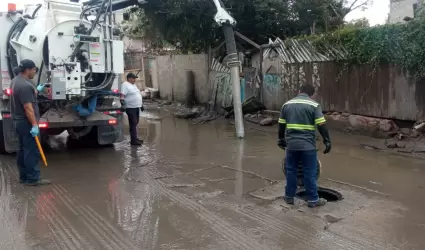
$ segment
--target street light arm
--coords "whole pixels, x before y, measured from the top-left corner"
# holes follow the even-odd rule
[[[213,0],[214,3],[216,7],[217,11],[216,15],[214,17],[215,22],[219,25],[221,26],[224,24],[228,24],[232,26],[236,26],[236,21],[223,7],[220,0]],[[136,5],[140,7],[144,4],[148,2],[148,0],[113,0],[112,2],[113,10],[115,11]],[[91,4],[98,2],[100,0],[90,0],[82,4],[86,5]],[[70,0],[73,1],[79,1],[77,0]]]
[[[220,26],[224,24],[229,24],[233,26],[237,25],[236,24],[236,21],[222,6],[220,2],[220,0],[213,0],[217,10],[216,16],[215,14],[214,18],[215,22],[219,24]]]

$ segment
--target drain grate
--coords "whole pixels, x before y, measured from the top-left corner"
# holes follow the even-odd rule
[[[343,195],[337,191],[327,188],[323,188],[319,187],[318,190],[319,197],[322,198],[326,199],[329,202],[335,202],[339,201],[343,199]],[[305,201],[309,201],[308,200],[307,194],[304,188],[296,193],[296,197]]]

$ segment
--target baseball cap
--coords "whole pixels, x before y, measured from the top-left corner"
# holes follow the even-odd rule
[[[131,78],[135,79],[139,78],[135,75],[136,74],[131,73],[127,74],[127,79]]]
[[[18,67],[20,72],[24,72],[26,69],[30,69],[37,68],[35,64],[32,60],[26,59],[25,59],[21,61]]]

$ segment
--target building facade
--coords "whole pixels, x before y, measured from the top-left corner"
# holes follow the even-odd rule
[[[400,23],[405,22],[404,20],[406,17],[413,18],[415,17],[416,10],[421,6],[422,2],[422,0],[390,0],[390,12],[389,14],[388,23]]]

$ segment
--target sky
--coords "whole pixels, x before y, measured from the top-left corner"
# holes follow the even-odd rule
[[[347,16],[347,21],[354,19],[362,18],[364,17],[368,19],[370,24],[372,25],[383,24],[386,22],[388,16],[389,10],[390,0],[373,0],[372,6],[370,6],[367,10],[363,11],[359,9],[358,9],[354,11]]]
[[[359,9],[354,11],[347,16],[347,21],[364,17],[368,19],[371,25],[384,24],[387,18],[389,11],[389,0],[372,0],[373,2],[371,6],[367,10],[363,11]],[[31,3],[35,3],[41,0],[0,0],[0,11],[4,11],[7,7],[7,2],[13,2],[18,4]]]

